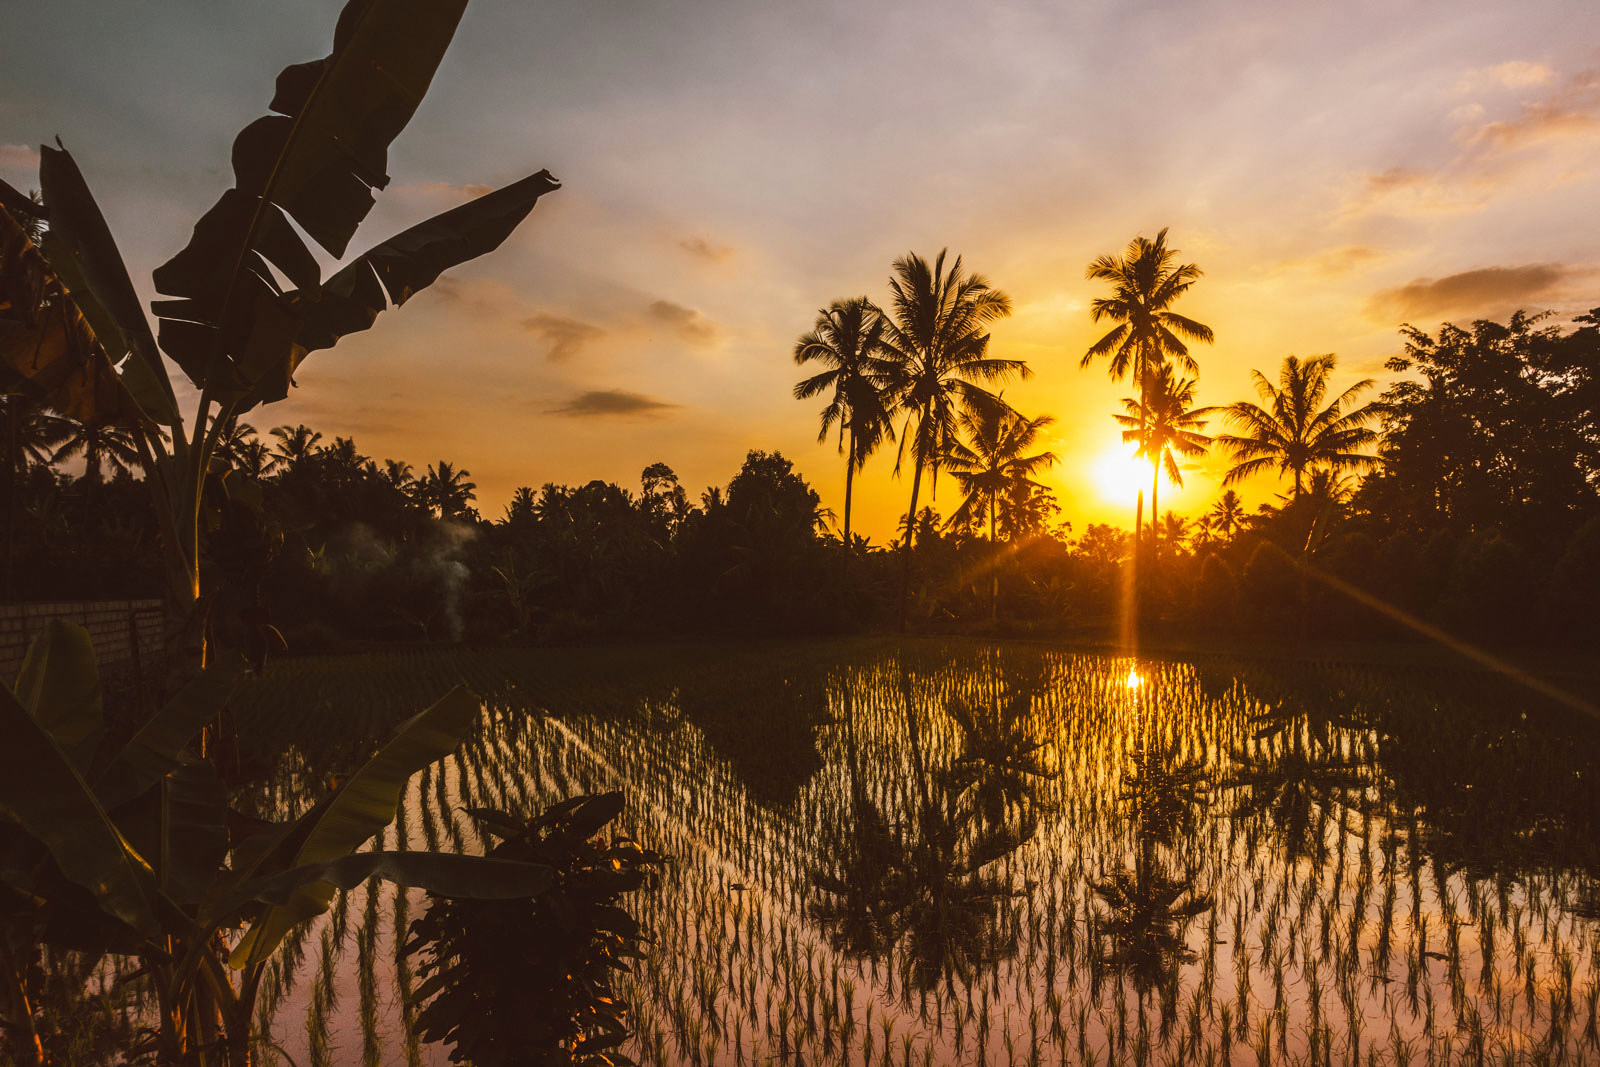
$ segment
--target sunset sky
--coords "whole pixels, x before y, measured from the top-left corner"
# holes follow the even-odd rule
[[[515,485],[608,479],[634,488],[645,464],[667,461],[692,492],[728,481],[749,448],[781,449],[835,508],[843,504],[841,461],[815,438],[818,403],[791,400],[793,341],[832,298],[882,297],[893,258],[948,247],[1012,296],[1017,312],[994,331],[995,354],[1027,360],[1036,374],[1004,394],[1025,414],[1056,414],[1052,447],[1064,461],[1049,477],[1072,523],[1130,520],[1131,491],[1101,484],[1118,433],[1108,415],[1129,388],[1077,363],[1094,337],[1084,264],[1158,228],[1207,274],[1178,309],[1214,327],[1217,345],[1198,351],[1202,403],[1245,397],[1250,367],[1273,371],[1285,354],[1338,353],[1342,381],[1382,373],[1402,320],[1428,327],[1523,306],[1571,314],[1600,303],[1600,6],[1593,1],[1506,3],[789,3],[473,0],[427,100],[390,155],[391,184],[354,243],[356,250],[479,192],[546,166],[563,181],[500,251],[457,270],[375,327],[307,360],[291,400],[251,414],[258,429],[304,420],[331,437],[353,434],[364,453],[425,465],[445,457],[471,470],[484,517],[497,517]],[[38,143],[59,135],[88,174],[141,290],[225,186],[232,137],[265,109],[280,67],[327,54],[338,0],[55,1],[28,7],[28,32],[0,42],[0,177],[25,189],[34,184]],[[858,479],[857,527],[882,542],[909,492],[886,452]],[[1221,459],[1189,472],[1187,489],[1161,498],[1181,512],[1198,512],[1219,490]],[[1245,487],[1251,507],[1275,491],[1265,480]],[[943,483],[936,506],[955,509],[955,486]]]

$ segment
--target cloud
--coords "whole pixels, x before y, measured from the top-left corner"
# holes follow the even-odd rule
[[[1423,170],[1399,166],[1360,178],[1347,193],[1342,213],[1348,217],[1379,210],[1396,216],[1418,216],[1472,212],[1483,208],[1493,197],[1518,181],[1548,176],[1550,161],[1532,151],[1539,146],[1576,145],[1600,140],[1600,71],[1600,67],[1575,73],[1535,98],[1523,100],[1509,117],[1488,119],[1491,110],[1475,102],[1454,108],[1449,117],[1454,126],[1455,154],[1440,166]],[[1497,85],[1514,88],[1547,85],[1555,76],[1534,64],[1505,64],[1489,69]]]
[[[0,144],[0,167],[37,172],[40,161],[39,150],[33,146],[17,144]]]
[[[1362,265],[1383,258],[1383,253],[1367,245],[1347,245],[1304,256],[1281,261],[1276,265],[1280,269],[1308,269],[1324,276],[1341,276]]]
[[[1577,272],[1563,264],[1545,263],[1513,267],[1492,267],[1470,270],[1438,278],[1418,278],[1404,285],[1376,293],[1369,302],[1368,311],[1375,319],[1386,322],[1460,313],[1485,316],[1506,308],[1529,305],[1547,299]]]
[[[523,320],[522,326],[548,346],[547,357],[553,361],[564,361],[579,354],[586,345],[604,335],[606,331],[600,327],[575,319],[548,312],[541,311]]]
[[[1494,66],[1469,71],[1461,80],[1459,87],[1460,91],[1469,92],[1487,89],[1514,89],[1529,88],[1547,84],[1555,78],[1554,72],[1545,64],[1518,60],[1505,62]]]
[[[562,406],[552,409],[546,413],[569,416],[602,417],[655,416],[680,406],[640,394],[622,390],[593,390],[579,394]]]
[[[696,346],[707,346],[717,342],[722,330],[721,326],[696,309],[685,307],[660,298],[646,308],[648,318],[671,327],[680,337]]]
[[[720,263],[732,258],[735,253],[733,248],[723,245],[713,244],[703,237],[695,236],[682,239],[678,241],[678,246],[695,257],[714,263]]]
[[[469,200],[494,191],[495,187],[487,184],[458,184],[441,181],[416,183],[395,186],[392,192],[405,193],[419,193],[424,195],[447,196],[454,199]]]
[[[1600,130],[1600,69],[1580,72],[1572,76],[1544,98],[1523,102],[1514,117],[1462,129],[1458,136],[1465,145],[1486,150],[1512,150],[1544,141],[1587,136]]]

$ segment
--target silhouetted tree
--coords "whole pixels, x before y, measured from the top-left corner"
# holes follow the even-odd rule
[[[835,302],[820,312],[812,330],[797,340],[793,356],[797,364],[820,363],[827,369],[794,385],[794,397],[801,400],[830,392],[829,401],[822,411],[818,442],[824,441],[833,427],[838,426],[840,453],[846,455],[846,479],[842,534],[848,564],[851,535],[853,476],[886,438],[893,439],[891,399],[885,380],[881,343],[885,323],[881,312],[864,297]]]
[[[1212,328],[1169,309],[1204,274],[1194,263],[1173,265],[1179,251],[1166,246],[1167,228],[1163,228],[1152,241],[1141,235],[1132,240],[1120,256],[1105,254],[1092,261],[1086,270],[1086,278],[1111,283],[1113,296],[1093,298],[1090,311],[1094,322],[1108,320],[1117,324],[1088,349],[1079,364],[1086,369],[1096,358],[1107,357],[1110,376],[1116,381],[1132,375],[1143,399],[1150,375],[1170,360],[1179,364],[1189,375],[1198,374],[1198,368],[1183,338],[1208,344],[1214,341]],[[1140,490],[1136,501],[1135,542],[1142,531],[1143,496]]]
[[[885,377],[896,406],[908,413],[900,438],[901,460],[909,443],[914,473],[907,517],[915,516],[923,471],[929,469],[936,487],[938,472],[958,432],[958,411],[977,400],[995,402],[996,398],[979,384],[1030,374],[1024,361],[992,358],[988,355],[989,325],[1011,313],[1011,299],[978,274],[964,274],[959,255],[946,267],[947,251],[942,249],[932,264],[914,253],[896,260],[890,283],[892,317],[884,329]],[[899,623],[904,629],[914,531],[909,529],[903,548]]]
[[[1294,497],[1300,497],[1307,473],[1321,468],[1336,472],[1368,470],[1377,463],[1376,456],[1360,451],[1379,440],[1371,426],[1379,420],[1380,410],[1371,405],[1354,406],[1358,396],[1375,385],[1371,378],[1358,381],[1324,405],[1336,359],[1332,354],[1301,360],[1291,354],[1284,359],[1276,387],[1258,369],[1251,372],[1257,391],[1267,407],[1243,400],[1224,408],[1225,419],[1244,433],[1218,435],[1216,441],[1228,450],[1235,461],[1223,483],[1231,484],[1273,467],[1294,477]]]
[[[1172,483],[1181,488],[1184,482],[1177,457],[1192,458],[1206,454],[1212,439],[1200,432],[1213,408],[1191,408],[1196,383],[1191,379],[1176,380],[1170,365],[1164,365],[1149,373],[1140,398],[1124,398],[1123,403],[1128,414],[1112,416],[1124,428],[1123,441],[1139,441],[1138,454],[1147,457],[1152,465],[1151,527],[1152,549],[1157,542],[1158,486],[1163,465]]]

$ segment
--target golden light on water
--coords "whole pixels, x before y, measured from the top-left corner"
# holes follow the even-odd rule
[[[1138,674],[1136,668],[1131,667],[1125,682],[1127,688],[1131,690],[1139,688],[1143,684],[1143,680],[1142,676]]]

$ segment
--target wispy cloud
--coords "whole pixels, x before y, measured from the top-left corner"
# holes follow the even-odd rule
[[[1535,163],[1563,145],[1581,146],[1600,140],[1600,68],[1580,71],[1551,86],[1555,74],[1537,64],[1506,64],[1475,73],[1476,83],[1504,89],[1541,88],[1542,93],[1520,102],[1511,113],[1473,100],[1451,110],[1453,153],[1443,164],[1427,167],[1399,165],[1360,177],[1347,192],[1343,213],[1347,217],[1379,212],[1405,217],[1476,212],[1508,187],[1536,172],[1548,177],[1548,166],[1535,170]]]
[[[651,320],[668,326],[682,339],[694,345],[705,347],[713,344],[721,337],[722,327],[698,310],[680,305],[664,299],[658,299],[650,304],[646,310],[647,317]]]
[[[40,162],[39,150],[33,146],[17,144],[0,144],[0,168],[23,170],[36,173]]]
[[[714,263],[724,262],[733,257],[735,253],[733,248],[725,245],[715,244],[700,236],[692,236],[677,241],[680,248],[697,258]]]
[[[550,410],[549,414],[569,416],[597,417],[657,416],[680,406],[645,395],[623,390],[594,390],[580,393],[565,404]]]
[[[1456,314],[1491,315],[1503,309],[1528,306],[1553,297],[1578,272],[1564,264],[1545,263],[1510,267],[1500,266],[1476,269],[1436,278],[1418,278],[1404,285],[1376,293],[1369,302],[1368,312],[1374,319],[1385,322]]]
[[[1463,76],[1458,86],[1458,91],[1469,92],[1498,89],[1520,89],[1546,85],[1555,79],[1555,72],[1543,63],[1515,60],[1469,71]]]
[[[564,361],[578,355],[587,344],[603,336],[606,331],[600,327],[580,320],[548,312],[541,311],[523,320],[523,327],[547,345],[547,357],[553,361]]]
[[[494,185],[473,183],[459,184],[440,181],[404,184],[394,186],[390,193],[409,193],[433,196],[441,196],[459,200],[470,200],[494,191]]]

